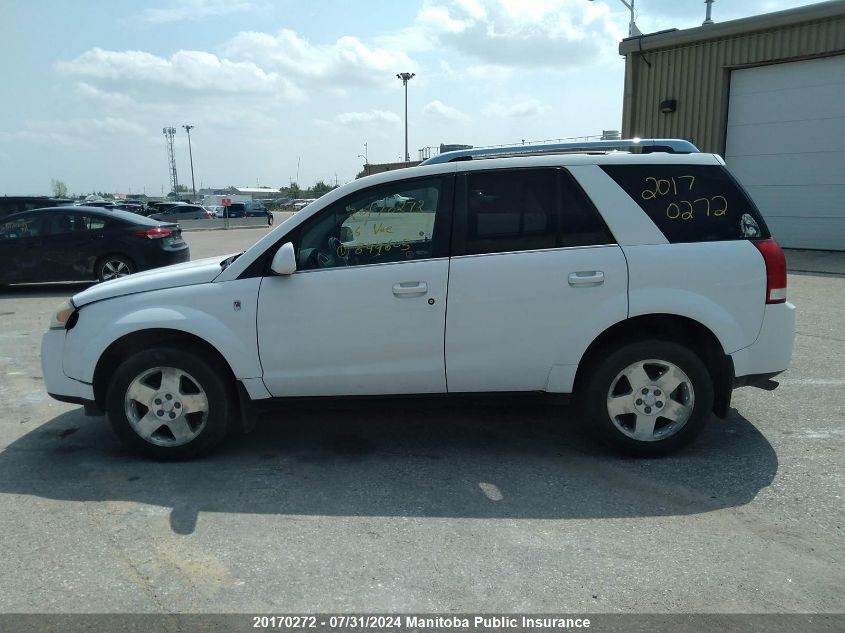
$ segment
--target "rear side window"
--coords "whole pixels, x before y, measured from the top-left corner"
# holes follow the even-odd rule
[[[456,254],[484,254],[547,249],[563,247],[608,244],[614,241],[596,210],[568,172],[557,168],[519,169],[469,172],[465,176],[465,228],[459,223],[456,227],[457,233],[465,235],[464,247],[456,246]]]
[[[725,169],[718,165],[653,164],[649,165],[605,165],[601,167],[646,213],[662,232],[670,243],[735,240],[750,238],[769,238],[770,234],[759,212],[747,195]]]

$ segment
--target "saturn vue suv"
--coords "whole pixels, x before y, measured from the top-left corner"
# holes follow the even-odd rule
[[[713,416],[725,417],[735,386],[776,387],[771,378],[788,367],[794,341],[795,307],[786,301],[786,261],[757,208],[717,155],[700,153],[688,142],[638,140],[594,145],[499,148],[496,153],[472,150],[440,155],[420,166],[362,178],[332,191],[278,226],[244,252],[177,265],[90,287],[59,306],[41,345],[46,390],[57,400],[85,405],[89,413],[105,412],[117,435],[137,450],[155,458],[188,458],[208,452],[234,428],[250,429],[260,406],[293,397],[519,393],[570,394],[585,423],[616,448],[639,455],[666,453],[691,441]]]

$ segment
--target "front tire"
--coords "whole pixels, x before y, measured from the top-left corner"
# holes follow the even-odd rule
[[[603,356],[589,371],[581,399],[583,412],[591,422],[593,429],[612,445],[623,452],[639,456],[651,456],[669,453],[692,441],[701,431],[711,415],[714,397],[712,379],[706,367],[697,354],[686,347],[675,342],[660,340],[644,340],[629,344]]]
[[[214,359],[181,349],[155,348],[134,354],[120,365],[109,384],[106,401],[108,417],[115,433],[134,450],[157,459],[187,459],[205,454],[212,450],[225,436],[235,411],[235,396],[233,387],[225,377],[225,371]]]
[[[128,258],[118,255],[107,255],[97,262],[96,271],[97,277],[100,282],[127,276],[132,274],[136,271],[133,263]]]

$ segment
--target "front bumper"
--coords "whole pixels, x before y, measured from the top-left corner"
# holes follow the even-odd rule
[[[60,401],[82,404],[86,404],[94,401],[93,385],[73,379],[65,375],[63,371],[63,355],[66,332],[63,328],[45,332],[42,338],[41,355],[41,363],[44,382],[48,395]]]

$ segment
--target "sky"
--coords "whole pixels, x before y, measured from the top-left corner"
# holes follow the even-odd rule
[[[51,180],[62,180],[75,195],[96,191],[161,195],[170,189],[164,126],[177,127],[175,147],[179,183],[191,185],[187,135],[181,126],[190,123],[196,187],[313,185],[317,180],[342,184],[355,178],[366,158],[372,163],[398,161],[404,156],[404,88],[396,73],[417,73],[408,85],[409,154],[416,160],[419,148],[450,142],[480,146],[592,135],[621,127],[624,62],[617,44],[627,33],[629,13],[620,0],[120,0],[0,0],[0,22],[5,30],[0,49],[0,74],[5,88],[0,103],[0,195],[51,195]],[[637,25],[643,33],[701,25],[705,12],[704,0],[636,0]],[[712,19],[718,22],[810,4],[808,0],[715,0]]]

